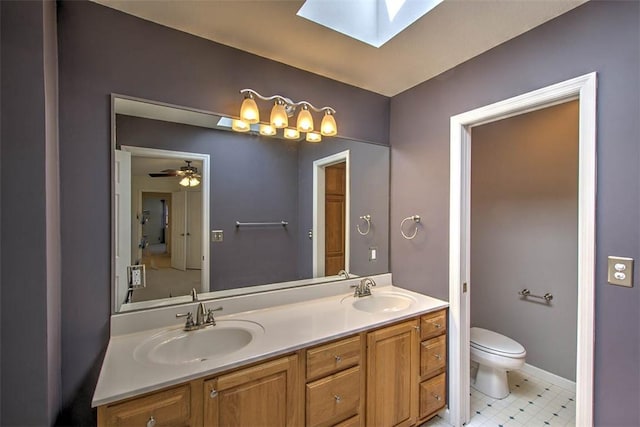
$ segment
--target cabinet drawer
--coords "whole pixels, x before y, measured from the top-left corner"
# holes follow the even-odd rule
[[[356,415],[340,423],[335,425],[334,427],[359,427],[361,423],[360,419],[360,415]]]
[[[445,368],[447,359],[446,335],[441,335],[441,336],[425,341],[421,342],[420,369],[420,377],[430,376]]]
[[[324,426],[333,425],[357,414],[360,403],[360,367],[356,366],[349,369],[307,384],[306,389],[306,426]]]
[[[420,384],[420,403],[419,407],[420,419],[429,416],[445,406],[446,401],[445,397],[446,389],[446,374],[443,373]]]
[[[361,340],[360,336],[356,336],[328,344],[316,347],[307,351],[306,374],[307,379],[313,379],[359,364],[361,356]]]
[[[122,403],[107,407],[105,413],[106,426],[141,426],[154,425],[155,427],[166,426],[188,426],[190,422],[190,389],[189,385],[185,385],[174,388]],[[155,419],[155,424],[151,421]]]
[[[445,333],[447,328],[447,310],[441,310],[436,312],[425,315],[421,317],[421,323],[420,327],[421,333],[421,339],[423,340],[437,336]]]

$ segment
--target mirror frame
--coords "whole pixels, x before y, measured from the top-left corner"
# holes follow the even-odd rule
[[[115,279],[116,281],[116,251],[115,220],[116,216],[115,191],[115,150],[117,145],[116,136],[116,100],[119,99],[147,104],[152,106],[169,108],[183,111],[191,115],[195,113],[199,116],[200,124],[175,121],[181,123],[214,128],[203,123],[211,123],[207,120],[210,116],[219,117],[232,117],[226,114],[136,97],[111,92],[110,97],[111,142],[110,146],[111,192],[111,233],[111,276],[110,280],[111,292],[111,315],[123,315],[131,312],[191,303],[191,297],[187,295],[182,297],[178,296],[170,298],[148,301],[148,305],[144,305],[147,301],[140,302],[141,306],[132,307],[123,311],[117,306]],[[317,284],[334,282],[344,280],[344,276],[322,276],[284,282],[280,282],[204,293],[199,295],[201,300],[210,300],[235,296],[254,294],[276,290],[294,288]],[[209,216],[207,215],[206,224],[203,220],[203,254],[207,254],[206,259],[207,276],[210,268],[209,245]],[[387,145],[374,142],[339,136],[343,140],[358,142],[389,148]],[[206,204],[209,205],[210,192],[210,183],[207,182]],[[193,156],[199,153],[183,152],[186,156]],[[146,117],[158,120],[173,121],[169,119],[159,119],[155,117]],[[208,163],[206,172],[209,177],[210,172]],[[350,272],[351,277],[359,277]],[[205,200],[203,194],[203,205]],[[348,222],[345,226],[350,226]]]

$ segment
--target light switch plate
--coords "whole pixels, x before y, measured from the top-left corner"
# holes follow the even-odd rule
[[[369,261],[375,261],[377,258],[377,247],[370,247],[369,250]]]
[[[214,242],[223,242],[223,230],[212,230],[211,233],[211,241]]]
[[[629,287],[633,287],[633,259],[624,257],[608,256],[608,283],[615,285]]]

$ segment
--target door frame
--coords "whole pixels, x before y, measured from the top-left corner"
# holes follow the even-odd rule
[[[470,296],[462,287],[470,282],[470,203],[471,131],[473,127],[574,100],[579,101],[579,165],[578,188],[578,279],[576,389],[576,425],[593,426],[593,371],[594,349],[595,245],[596,163],[596,102],[597,74],[594,72],[450,117],[450,219],[449,242],[449,335],[450,368],[449,373],[449,422],[455,426],[461,426],[470,419],[470,345]]]
[[[119,149],[130,152],[132,157],[138,156],[143,157],[168,158],[183,160],[185,159],[202,161],[202,167],[200,172],[202,177],[201,181],[202,203],[202,250],[201,273],[201,292],[209,292],[209,263],[210,256],[208,234],[210,211],[209,213],[210,187],[210,155],[201,153],[187,152],[123,145]],[[116,302],[114,300],[114,306],[117,312]]]
[[[312,269],[313,277],[325,277],[325,263],[324,259],[325,255],[325,168],[335,164],[345,162],[345,270],[349,272],[350,262],[350,150],[346,150],[317,160],[313,162],[313,209],[312,213],[313,217],[312,224]]]

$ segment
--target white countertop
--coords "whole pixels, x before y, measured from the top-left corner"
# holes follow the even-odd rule
[[[214,360],[175,365],[159,364],[144,360],[135,360],[134,350],[144,340],[163,330],[182,328],[183,324],[172,318],[172,325],[112,336],[109,342],[92,403],[94,407],[217,373],[249,363],[292,352],[304,347],[350,335],[372,327],[376,327],[447,307],[447,302],[389,285],[381,286],[379,282],[377,287],[372,288],[372,293],[395,292],[404,294],[415,300],[411,306],[401,311],[371,313],[360,311],[352,307],[353,292],[345,293],[343,288],[340,294],[215,317],[217,321],[232,320],[244,320],[259,323],[264,329],[264,333],[256,335],[249,345],[233,353]],[[224,301],[215,301],[212,305],[224,305]]]

